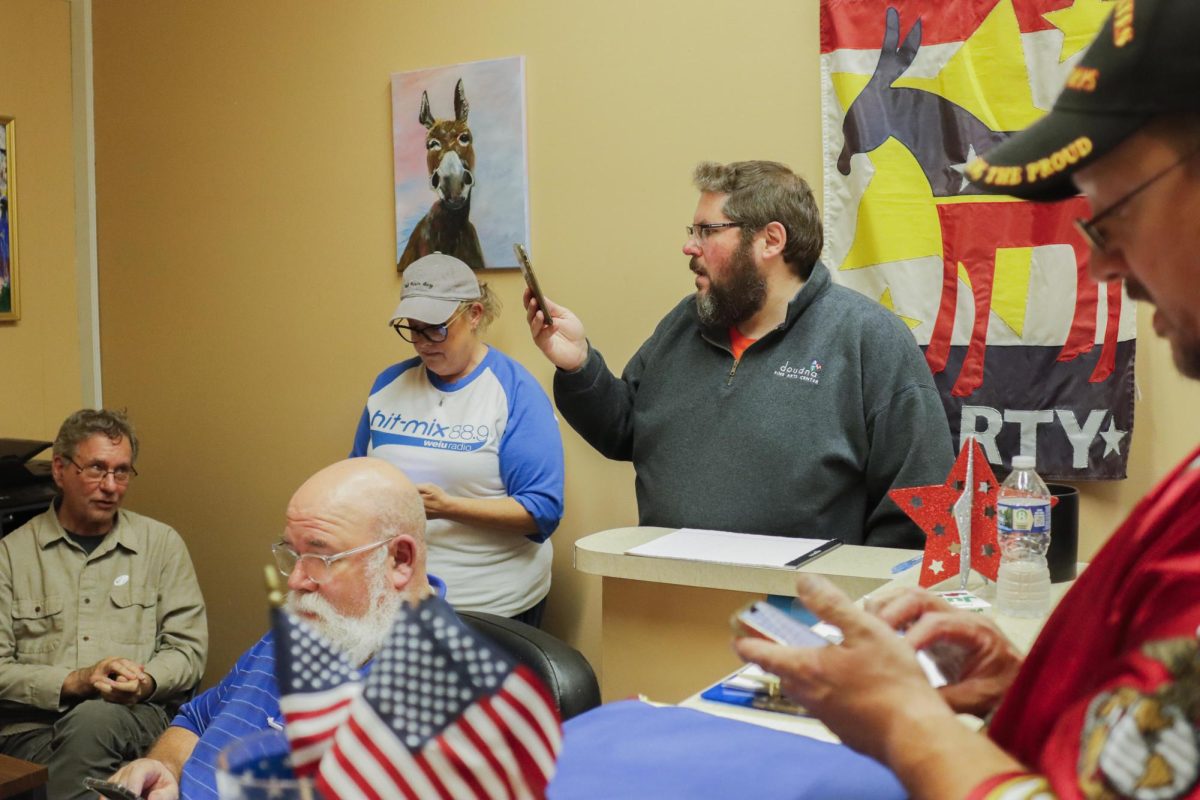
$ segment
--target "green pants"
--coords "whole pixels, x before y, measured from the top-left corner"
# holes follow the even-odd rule
[[[0,737],[0,753],[48,766],[49,775],[47,796],[56,800],[94,799],[95,794],[82,788],[82,779],[87,776],[106,778],[126,762],[142,756],[165,729],[169,720],[164,709],[156,704],[144,703],[127,706],[96,699],[82,702],[64,714],[51,726]]]

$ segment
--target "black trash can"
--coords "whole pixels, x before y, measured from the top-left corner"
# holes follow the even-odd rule
[[[1079,511],[1079,490],[1066,484],[1048,483],[1047,485],[1052,495],[1058,499],[1051,512],[1051,541],[1047,557],[1050,575],[1052,583],[1059,583],[1075,579],[1077,574]]]

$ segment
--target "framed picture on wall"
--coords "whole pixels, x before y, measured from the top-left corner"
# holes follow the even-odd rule
[[[512,244],[529,242],[528,188],[525,127],[524,57],[511,57],[392,74],[393,139],[398,271],[403,272],[409,263],[434,251],[458,257],[474,269],[516,267]]]
[[[15,231],[16,186],[14,164],[15,145],[14,140],[15,120],[11,117],[0,116],[0,322],[18,320],[20,315],[17,249]]]

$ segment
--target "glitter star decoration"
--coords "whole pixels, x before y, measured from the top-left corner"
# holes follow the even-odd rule
[[[953,467],[944,484],[892,490],[888,495],[927,535],[919,583],[923,587],[929,587],[970,569],[974,569],[992,580],[996,579],[1000,558],[997,540],[995,506],[999,485],[979,443],[972,436],[963,445]],[[956,518],[956,506],[967,530],[963,536]],[[969,544],[969,560],[964,552],[964,541]],[[972,486],[966,487],[969,474]]]

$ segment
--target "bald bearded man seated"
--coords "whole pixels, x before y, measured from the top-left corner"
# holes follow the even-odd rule
[[[365,666],[383,644],[402,601],[416,602],[433,591],[445,595],[444,583],[426,574],[425,517],[422,500],[412,483],[394,466],[376,458],[357,458],[339,462],[316,473],[298,489],[288,505],[283,539],[272,546],[280,570],[288,577],[288,606],[357,664]],[[270,631],[245,653],[220,683],[185,705],[145,758],[127,764],[111,778],[145,799],[161,800],[217,798],[215,767],[218,753],[231,742],[255,732],[284,726],[274,668],[274,643]]]

